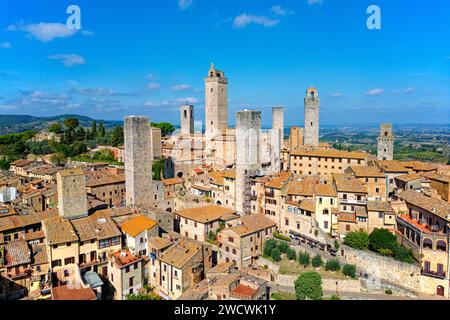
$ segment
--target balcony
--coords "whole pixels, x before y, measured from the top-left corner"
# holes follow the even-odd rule
[[[366,205],[367,203],[367,201],[365,200],[347,199],[340,199],[340,203],[343,204],[349,204]]]
[[[258,198],[258,196],[256,195],[251,195],[250,200],[252,201],[256,201]]]
[[[438,272],[427,270],[422,269],[421,272],[422,275],[429,276],[435,278],[441,279],[445,279],[446,273],[444,272]]]

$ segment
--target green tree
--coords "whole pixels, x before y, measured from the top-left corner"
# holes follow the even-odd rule
[[[111,137],[111,144],[116,147],[123,144],[124,142],[124,132],[122,127],[121,126],[117,126],[113,129]]]
[[[64,126],[67,128],[74,129],[78,127],[79,126],[79,122],[78,119],[74,118],[68,118],[64,120]]]
[[[91,130],[91,135],[94,140],[96,138],[98,133],[97,130],[97,125],[96,120],[93,120]]]
[[[339,271],[340,269],[340,264],[338,260],[336,259],[330,259],[332,260],[328,260],[325,265],[325,270],[328,271]]]
[[[352,231],[347,234],[344,240],[344,243],[349,246],[355,249],[360,250],[364,250],[368,249],[369,245],[369,237],[367,233],[363,231]]]
[[[340,245],[338,241],[336,240],[334,240],[334,247],[337,251],[339,249]]]
[[[278,243],[278,249],[279,249],[281,253],[287,253],[290,248],[288,244],[286,242],[282,241]]]
[[[298,256],[299,263],[305,267],[309,266],[310,262],[310,256],[308,252],[300,252]]]
[[[295,293],[298,300],[304,300],[308,299],[313,300],[321,300],[323,296],[321,276],[316,272],[305,272],[298,277],[295,282]]]
[[[126,295],[126,300],[161,300],[161,298],[157,295],[153,293],[147,294],[137,293],[139,294],[130,294]]]
[[[170,135],[175,129],[175,127],[170,123],[166,122],[162,122],[160,123],[151,123],[151,126],[154,127],[161,129],[161,134],[163,137],[166,136]]]
[[[277,247],[277,243],[276,240],[272,239],[268,239],[265,243],[264,246],[263,255],[266,257],[270,257],[273,249],[275,249]]]
[[[98,133],[98,136],[103,137],[105,137],[106,133],[105,126],[104,128],[103,122],[100,122]]]
[[[415,261],[414,255],[412,250],[408,248],[398,245],[393,250],[394,259],[403,262],[410,263],[414,263]]]
[[[294,249],[290,248],[289,248],[286,253],[288,259],[291,260],[296,260],[297,256],[296,251]]]
[[[6,159],[0,159],[0,169],[7,170],[10,168],[10,162]]]
[[[380,252],[381,249],[388,249],[392,252],[397,246],[396,236],[388,230],[386,229],[374,229],[370,235],[369,238],[369,246],[371,250],[375,251]]]
[[[279,249],[278,248],[274,248],[271,252],[271,257],[274,261],[279,262],[281,259],[281,253]]]
[[[352,278],[355,278],[356,276],[356,266],[351,264],[345,264],[343,267],[343,274]]]
[[[64,153],[60,152],[53,154],[50,159],[53,164],[58,165],[62,165],[66,162],[67,158]]]
[[[86,132],[83,127],[79,126],[74,132],[74,140],[79,141],[84,141],[86,138]]]
[[[313,257],[311,262],[313,267],[317,268],[322,266],[323,262],[321,256],[318,254],[317,254]]]
[[[53,123],[49,125],[48,130],[48,131],[56,134],[60,134],[62,131],[62,125],[59,123]]]

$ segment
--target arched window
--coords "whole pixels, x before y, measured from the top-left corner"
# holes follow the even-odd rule
[[[187,110],[184,110],[184,118],[187,118]]]
[[[431,239],[425,238],[423,241],[423,248],[425,248],[432,249],[432,245],[433,243]]]
[[[440,240],[437,242],[436,249],[442,251],[446,251],[446,245],[445,241],[441,240]]]

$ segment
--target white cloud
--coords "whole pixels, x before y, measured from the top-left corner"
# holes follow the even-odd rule
[[[15,25],[11,25],[6,29],[9,31],[21,31],[26,32],[28,36],[33,37],[40,41],[45,42],[53,41],[56,38],[63,38],[73,36],[76,32],[76,30],[72,30],[68,28],[65,24],[57,23],[49,23],[42,22],[35,24],[26,24],[20,23]]]
[[[178,91],[186,91],[191,89],[191,86],[187,84],[179,84],[181,85],[176,85],[172,87],[173,90]]]
[[[285,16],[294,14],[295,12],[291,10],[288,10],[284,8],[280,5],[276,5],[271,8],[271,12],[276,16]]]
[[[151,84],[150,82],[147,86],[148,89],[152,90],[156,90],[160,88],[160,84],[153,82]]]
[[[48,59],[55,60],[59,60],[67,67],[72,67],[78,65],[82,65],[86,63],[85,59],[82,57],[76,54],[56,54],[48,56]]]
[[[335,93],[331,93],[330,96],[334,98],[338,98],[343,96],[344,95],[340,92],[333,92]]]
[[[43,22],[32,24],[26,24],[22,22],[16,24],[8,26],[6,30],[9,31],[20,31],[25,32],[28,37],[32,37],[39,41],[46,42],[52,41],[57,38],[64,38],[72,36],[76,34],[79,30],[69,29],[65,24],[59,23]],[[80,33],[86,36],[92,36],[95,34],[91,31],[87,30],[81,30]]]
[[[404,91],[405,94],[410,94],[414,92],[415,90],[415,88],[409,87],[411,88],[406,88]]]
[[[323,0],[307,0],[307,3],[310,5],[318,4],[322,4]]]
[[[94,32],[87,30],[81,30],[81,33],[86,36],[93,36],[95,35]]]
[[[170,102],[166,101],[148,101],[144,103],[144,106],[149,107],[157,107],[166,106],[170,105]]]
[[[150,73],[145,76],[148,80],[152,80],[156,78],[156,75],[154,73]]]
[[[178,7],[182,10],[188,9],[188,8],[192,6],[193,2],[193,0],[178,0]]]
[[[376,89],[372,89],[366,92],[366,95],[369,96],[376,96],[380,95],[385,92],[384,91],[383,89],[375,88]]]
[[[12,46],[10,42],[3,42],[1,43],[0,44],[0,48],[5,49],[10,49]]]
[[[185,98],[181,98],[175,99],[175,102],[179,103],[183,103],[194,104],[199,102],[199,100],[197,98],[193,97],[187,97]]]
[[[278,24],[279,20],[269,18],[265,16],[250,15],[246,13],[244,13],[240,15],[235,17],[233,21],[233,27],[236,28],[243,28],[247,25],[252,24],[256,24],[261,25],[267,27],[272,27]]]

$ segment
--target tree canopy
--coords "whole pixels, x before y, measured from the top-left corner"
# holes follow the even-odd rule
[[[321,276],[316,272],[305,272],[300,275],[296,280],[294,284],[295,286],[295,293],[298,300],[321,300],[323,296],[322,283]]]

